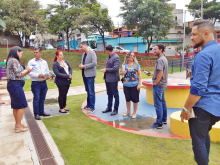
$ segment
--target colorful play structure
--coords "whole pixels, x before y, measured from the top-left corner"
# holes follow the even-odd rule
[[[0,62],[0,80],[2,80],[2,77],[6,77],[6,62]]]

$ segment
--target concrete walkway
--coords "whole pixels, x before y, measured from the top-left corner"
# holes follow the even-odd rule
[[[39,165],[39,161],[36,153],[32,139],[29,131],[22,133],[14,133],[14,123],[15,125],[14,119],[10,105],[10,98],[6,89],[2,88],[8,83],[5,81],[0,81],[0,161],[0,165],[10,165],[14,164],[23,165]],[[64,165],[64,162],[56,145],[42,121],[37,121],[42,132],[58,164],[59,165]],[[73,95],[85,94],[86,92],[84,86],[78,86],[69,88],[68,96]],[[58,89],[50,89],[47,93],[46,99],[56,99],[58,96]],[[169,77],[170,78],[186,79],[186,72],[181,72],[179,73],[170,74]],[[33,98],[32,92],[25,92],[27,101],[28,99],[29,108],[33,111],[33,107],[31,102]],[[103,82],[102,84],[95,84],[95,91],[98,92],[107,90]],[[119,82],[119,89],[123,88],[122,82]],[[24,117],[21,122],[26,125],[26,121]],[[1,103],[6,103],[2,105]],[[146,80],[141,80],[144,81]]]

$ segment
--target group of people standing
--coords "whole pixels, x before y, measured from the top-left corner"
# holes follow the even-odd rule
[[[208,20],[199,20],[194,23],[192,30],[192,34],[193,48],[201,47],[202,49],[197,55],[192,65],[190,94],[181,112],[180,116],[182,121],[189,120],[190,134],[192,138],[192,144],[196,162],[200,165],[208,165],[210,149],[210,141],[209,132],[214,124],[220,120],[220,113],[219,109],[220,105],[220,46],[214,39],[213,34],[214,30],[214,26],[212,22]],[[27,106],[27,103],[23,89],[24,83],[24,75],[25,77],[28,73],[32,80],[31,89],[34,96],[33,101],[33,106],[35,119],[40,120],[40,116],[47,116],[51,115],[44,112],[44,102],[48,88],[46,82],[50,78],[48,65],[46,61],[41,58],[42,52],[38,47],[34,51],[34,58],[28,62],[27,68],[23,68],[20,64],[20,59],[22,58],[23,52],[20,47],[16,46],[10,50],[7,60],[7,89],[10,95],[11,101],[11,106],[15,120],[15,132],[23,132],[27,131],[27,126],[23,125],[21,121],[24,111]],[[109,56],[107,63],[105,68],[101,69],[104,75],[108,98],[107,108],[101,112],[105,113],[110,112],[112,116],[118,114],[119,100],[118,87],[119,75],[123,76],[123,88],[126,101],[127,111],[123,116],[131,115],[131,101],[133,102],[134,110],[131,118],[135,118],[139,100],[139,94],[141,83],[141,70],[139,65],[133,52],[127,53],[119,73],[120,62],[120,58],[113,50],[112,45],[106,45],[106,52]],[[168,64],[167,60],[163,54],[164,48],[163,44],[157,44],[154,49],[154,53],[158,58],[156,62],[154,73],[149,72],[146,74],[153,77],[153,91],[154,105],[156,110],[157,118],[155,123],[149,128],[162,128],[163,124],[167,124],[167,109],[164,94],[167,87],[168,68]],[[83,80],[87,94],[87,105],[81,109],[88,109],[88,113],[93,113],[95,110],[95,91],[94,84],[97,73],[96,69],[97,63],[97,57],[94,51],[89,48],[87,42],[83,42],[79,45],[84,52],[82,56],[82,61],[79,67],[82,71]],[[59,113],[65,113],[69,110],[66,107],[66,98],[69,87],[71,83],[72,75],[72,70],[68,62],[64,60],[62,51],[57,51],[54,61],[53,70],[56,75],[55,82],[59,90],[59,95],[58,99],[60,108]],[[196,118],[189,118],[193,108]],[[113,107],[113,96],[115,100]]]

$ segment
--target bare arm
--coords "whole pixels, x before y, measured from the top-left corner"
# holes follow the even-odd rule
[[[163,71],[162,70],[158,70],[158,75],[153,85],[157,85],[163,76]]]

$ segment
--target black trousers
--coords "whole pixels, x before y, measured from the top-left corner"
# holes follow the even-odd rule
[[[114,110],[118,111],[119,104],[119,100],[118,87],[118,82],[105,82],[106,84],[107,93],[108,97],[108,103],[107,105],[108,109],[112,109],[113,101],[113,96],[115,100],[114,105]]]
[[[70,85],[57,85],[59,91],[59,95],[58,100],[60,109],[62,109],[66,107],[67,94],[69,89]]]

